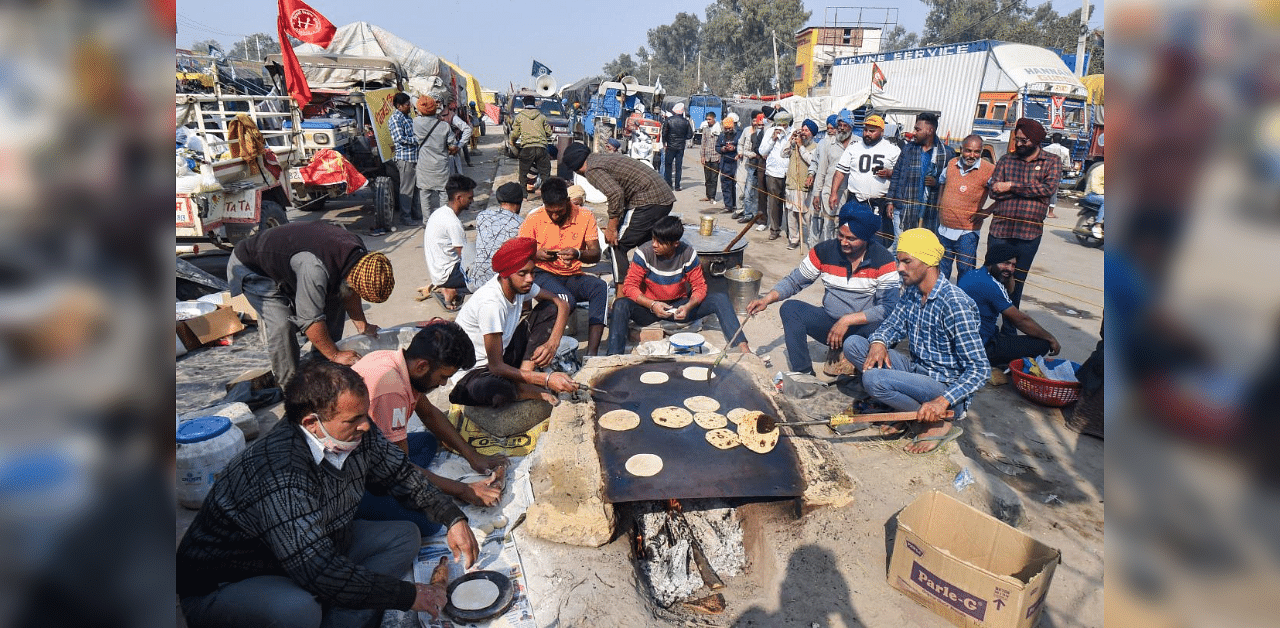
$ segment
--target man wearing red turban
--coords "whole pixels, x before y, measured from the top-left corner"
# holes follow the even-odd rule
[[[534,258],[538,248],[535,239],[517,237],[507,241],[494,253],[491,266],[497,274],[478,289],[459,311],[456,320],[474,344],[476,365],[462,376],[450,393],[449,402],[462,405],[498,407],[519,400],[541,398],[555,404],[555,393],[576,391],[576,385],[564,372],[551,373],[541,371],[555,358],[571,306],[550,292],[542,291],[534,282]],[[521,317],[525,302],[538,301],[527,316]]]
[[[1013,288],[1010,292],[1011,303],[1019,307],[1024,283],[1042,238],[1044,222],[1049,206],[1061,180],[1062,164],[1058,156],[1040,149],[1046,135],[1045,129],[1039,122],[1029,118],[1021,118],[1016,122],[1014,136],[1014,151],[1001,157],[992,174],[989,197],[995,202],[991,208],[992,221],[987,240],[988,251],[1001,244],[1011,246],[1017,259]],[[1000,334],[1017,334],[1015,326],[1006,318]]]

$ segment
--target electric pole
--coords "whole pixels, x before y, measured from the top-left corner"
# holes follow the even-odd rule
[[[775,75],[775,102],[780,99],[780,92],[781,86],[779,72],[777,49],[777,40],[775,31],[771,31],[773,47],[773,52]]]
[[[1087,38],[1089,31],[1088,25],[1090,9],[1089,0],[1083,0],[1083,3],[1080,28],[1080,34],[1078,40],[1074,72],[1077,77],[1083,77],[1085,68],[1084,62]]]

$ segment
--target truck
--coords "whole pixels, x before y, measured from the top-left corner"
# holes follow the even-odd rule
[[[722,121],[726,114],[724,100],[714,94],[701,93],[691,95],[688,100],[687,115],[695,130],[694,139],[694,145],[701,144],[701,125],[705,119],[707,113],[715,113],[717,121]]]
[[[588,144],[593,151],[600,151],[609,138],[625,140],[627,121],[633,118],[645,127],[655,126],[660,129],[661,121],[658,112],[662,105],[665,92],[661,86],[648,86],[640,84],[633,76],[625,76],[616,81],[605,81],[600,83],[584,114],[584,130],[590,140]],[[660,131],[655,139],[655,151],[660,149],[656,142],[660,142]]]
[[[838,58],[833,61],[831,92],[833,96],[864,93],[870,85],[875,93],[908,107],[941,112],[936,136],[954,146],[972,133],[983,137],[983,157],[994,162],[1011,150],[1016,121],[1024,116],[1043,123],[1048,136],[1059,132],[1071,154],[1071,163],[1063,164],[1064,186],[1074,184],[1082,175],[1092,136],[1087,117],[1087,89],[1052,50],[1030,45],[988,40],[970,42],[933,46]]]

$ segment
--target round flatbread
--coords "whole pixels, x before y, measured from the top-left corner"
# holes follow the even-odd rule
[[[639,426],[640,422],[640,418],[638,414],[632,411],[624,409],[618,409],[607,412],[599,417],[599,425],[606,429],[617,431],[624,431],[633,429]]]
[[[654,385],[666,383],[669,379],[669,376],[665,373],[657,371],[648,371],[641,374],[640,379],[642,383]]]
[[[705,434],[705,438],[710,444],[719,449],[731,449],[742,444],[738,436],[733,430],[721,428],[722,429],[712,429]]]
[[[649,477],[655,475],[661,471],[663,467],[663,461],[659,456],[652,454],[645,453],[631,456],[625,464],[626,470],[633,475],[641,477]]]
[[[714,412],[698,412],[694,414],[694,420],[697,425],[705,429],[712,430],[723,428],[727,425],[728,420],[724,415]]]
[[[684,406],[695,412],[716,412],[720,407],[720,403],[714,399],[706,396],[696,396],[688,398],[684,402]]]
[[[744,408],[738,407],[740,408],[735,408],[726,413],[727,419],[735,424],[735,425],[741,422],[742,417],[750,411]]]
[[[764,454],[773,450],[778,443],[780,431],[777,427],[766,433],[757,432],[757,419],[765,414],[758,411],[751,411],[742,416],[738,424],[737,433],[742,444],[749,449],[757,453]]]
[[[499,587],[492,581],[481,578],[477,578],[459,584],[454,590],[450,597],[450,601],[456,609],[472,611],[483,609],[490,606],[498,599],[500,592]]]
[[[708,367],[702,366],[692,366],[683,369],[682,374],[687,379],[695,381],[707,381],[709,372],[711,378],[717,377]]]
[[[693,414],[684,408],[673,406],[667,406],[655,409],[651,415],[654,422],[659,425],[670,428],[677,429],[685,427],[689,425],[693,422]]]

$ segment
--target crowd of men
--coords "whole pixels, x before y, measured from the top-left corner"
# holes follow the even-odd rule
[[[444,603],[443,587],[402,581],[423,536],[444,532],[456,558],[475,561],[477,544],[456,500],[489,507],[501,497],[506,458],[480,455],[425,395],[452,380],[451,404],[497,407],[574,392],[578,384],[552,367],[573,308],[583,303],[588,313],[588,355],[598,354],[608,323],[607,353],[625,352],[628,326],[716,317],[726,344],[751,352],[726,294],[709,292],[700,261],[673,209],[691,124],[677,106],[664,123],[661,167],[621,152],[570,143],[559,156],[561,173],[581,177],[608,199],[603,226],[584,204],[585,189],[549,172],[545,118],[531,105],[514,117],[512,135],[520,139],[520,172],[534,177],[497,187],[494,205],[478,213],[475,262],[464,268],[461,214],[472,205],[476,182],[449,165],[463,143],[451,120],[457,105],[420,96],[411,120],[409,96],[400,93],[390,122],[401,180],[400,209],[404,224],[424,224],[425,269],[442,307],[456,316],[424,325],[405,349],[358,354],[336,346],[348,315],[360,333],[377,334],[360,302],[385,302],[396,284],[390,261],[342,227],[314,221],[268,229],[237,244],[227,265],[233,294],[245,294],[258,312],[274,375],[284,387],[286,418],[234,460],[218,480],[178,548],[179,597],[190,626],[356,626],[369,624],[383,608],[438,612]],[[958,437],[971,399],[992,373],[1015,358],[1058,353],[1057,339],[1017,307],[1062,172],[1061,158],[1044,148],[1045,129],[1032,119],[1017,121],[1014,151],[993,164],[982,160],[978,136],[963,138],[958,156],[936,137],[937,117],[920,113],[909,143],[900,147],[884,139],[884,119],[866,115],[858,137],[850,111],[835,112],[820,126],[781,110],[756,113],[743,129],[736,114],[700,127],[706,200],[721,192],[726,210],[793,248],[809,247],[796,268],[746,308],[753,315],[779,301],[789,371],[813,374],[810,339],[827,348],[826,373],[859,377],[868,397],[886,409],[915,413],[915,420],[881,427],[884,437],[912,436],[905,452],[926,455]],[[462,484],[427,470],[441,444],[460,453],[483,479]],[[606,281],[586,270],[602,260],[608,246],[617,296],[611,306]],[[819,280],[824,290],[820,306],[791,298]],[[977,263],[979,231],[988,216],[992,221],[982,265]],[[416,413],[428,431],[408,434],[408,418]],[[299,332],[311,342],[312,355],[300,362]],[[536,194],[542,204],[521,217],[523,201]],[[893,348],[906,339],[907,354]]]

